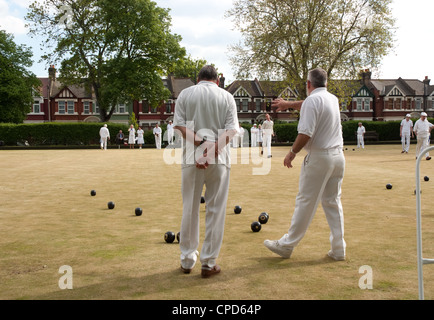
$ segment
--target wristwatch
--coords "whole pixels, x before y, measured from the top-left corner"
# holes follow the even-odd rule
[[[295,155],[298,153],[294,152],[292,148],[290,149],[290,153],[293,153]]]

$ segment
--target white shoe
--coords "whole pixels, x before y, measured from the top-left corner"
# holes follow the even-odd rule
[[[292,253],[293,249],[292,247],[283,247],[279,244],[277,240],[271,241],[273,240],[265,240],[264,243],[265,246],[271,251],[277,254],[286,259],[289,259]]]
[[[328,252],[328,256],[333,259],[337,261],[345,261],[345,256],[339,256],[335,255],[331,250]]]

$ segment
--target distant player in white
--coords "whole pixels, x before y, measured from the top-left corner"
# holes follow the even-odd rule
[[[135,135],[136,131],[134,127],[135,126],[131,124],[130,128],[128,130],[129,133],[128,142],[130,146],[130,149],[133,149],[135,144]]]
[[[161,149],[161,142],[162,130],[159,126],[159,124],[156,124],[156,126],[153,130],[153,135],[154,133],[156,147],[157,149]]]
[[[168,140],[168,144],[171,145],[173,144],[174,132],[174,126],[172,122],[173,121],[169,121],[169,124],[167,126]]]
[[[139,129],[137,131],[137,143],[140,147],[141,150],[142,148],[143,143],[144,145],[144,132],[142,128],[140,126]]]
[[[400,135],[402,143],[402,152],[400,153],[408,153],[410,145],[410,137],[414,137],[413,130],[413,123],[411,119],[411,115],[407,114],[405,119],[402,120],[400,127]]]
[[[237,133],[233,136],[232,141],[232,147],[234,148],[238,148],[239,146],[239,133],[237,130]]]
[[[263,123],[262,125],[263,135],[263,146],[266,147],[267,152],[267,156],[268,158],[272,157],[271,150],[271,144],[272,136],[274,136],[273,125],[274,127],[274,122],[270,119],[270,115],[266,113],[266,119]]]
[[[244,137],[245,130],[241,125],[240,123],[239,125],[239,145],[242,149],[243,145]]]
[[[101,148],[102,150],[106,150],[107,148],[107,139],[110,139],[110,133],[107,127],[107,124],[104,124],[103,128],[102,126],[99,133],[100,135],[101,144]]]
[[[258,134],[259,131],[256,124],[254,124],[250,131],[251,131],[251,147],[255,147],[257,146],[257,142]]]
[[[357,136],[357,148],[358,148],[362,147],[364,150],[364,135],[366,131],[364,126],[363,126],[361,122],[358,123]]]
[[[427,114],[423,111],[419,120],[417,120],[414,126],[413,132],[415,133],[417,137],[416,158],[417,160],[417,157],[421,156],[421,152],[429,146],[429,140],[431,131],[434,125],[427,121]],[[426,160],[431,160],[431,158],[427,152],[426,155]]]

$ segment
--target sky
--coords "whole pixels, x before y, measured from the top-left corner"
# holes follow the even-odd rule
[[[183,39],[181,44],[194,59],[203,59],[215,65],[226,78],[226,85],[235,80],[229,58],[229,46],[238,43],[242,39],[240,33],[234,29],[231,19],[225,18],[226,11],[232,8],[233,0],[154,0],[160,8],[169,8],[172,19],[172,32],[180,35]],[[396,19],[396,39],[394,51],[384,57],[381,68],[373,77],[384,79],[396,79],[400,77],[406,79],[417,79],[422,80],[427,76],[434,81],[434,42],[430,39],[434,32],[434,22],[432,22],[432,14],[434,10],[434,0],[394,0],[391,6],[393,14]],[[48,73],[48,66],[45,62],[39,63],[42,52],[39,48],[43,39],[31,39],[27,33],[25,17],[29,4],[34,0],[0,0],[0,28],[13,35],[16,44],[25,44],[33,48],[35,64],[29,69],[39,77],[46,77]]]

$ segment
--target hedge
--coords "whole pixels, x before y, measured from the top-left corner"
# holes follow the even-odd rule
[[[101,123],[41,123],[39,124],[0,124],[0,141],[9,146],[15,146],[26,141],[33,146],[50,146],[61,145],[66,146],[95,145],[99,144],[99,131],[102,125]],[[379,135],[379,141],[387,141],[400,140],[400,121],[389,121],[385,122],[367,121],[362,121],[367,131],[376,131]],[[274,128],[276,135],[276,142],[281,143],[290,143],[294,142],[297,135],[297,122],[291,123],[275,124]],[[351,142],[356,141],[355,131],[357,130],[359,121],[347,121],[342,123],[344,142]],[[111,142],[114,143],[116,135],[121,129],[128,137],[128,126],[124,124],[109,123],[108,127],[112,138]],[[144,132],[145,144],[154,144],[155,142],[152,130]],[[252,126],[246,122],[241,124],[248,134],[250,140],[250,130]],[[163,133],[167,126],[162,125]],[[434,119],[429,119],[432,124]],[[418,119],[412,119],[414,123]]]
[[[0,124],[0,141],[3,141],[5,145],[13,146],[24,143],[26,140],[31,146],[58,145],[92,145],[99,144],[99,131],[102,126],[102,123],[42,123],[40,124]],[[110,123],[108,126],[113,143],[119,130],[123,130],[124,133],[128,134],[128,126],[121,124]]]

